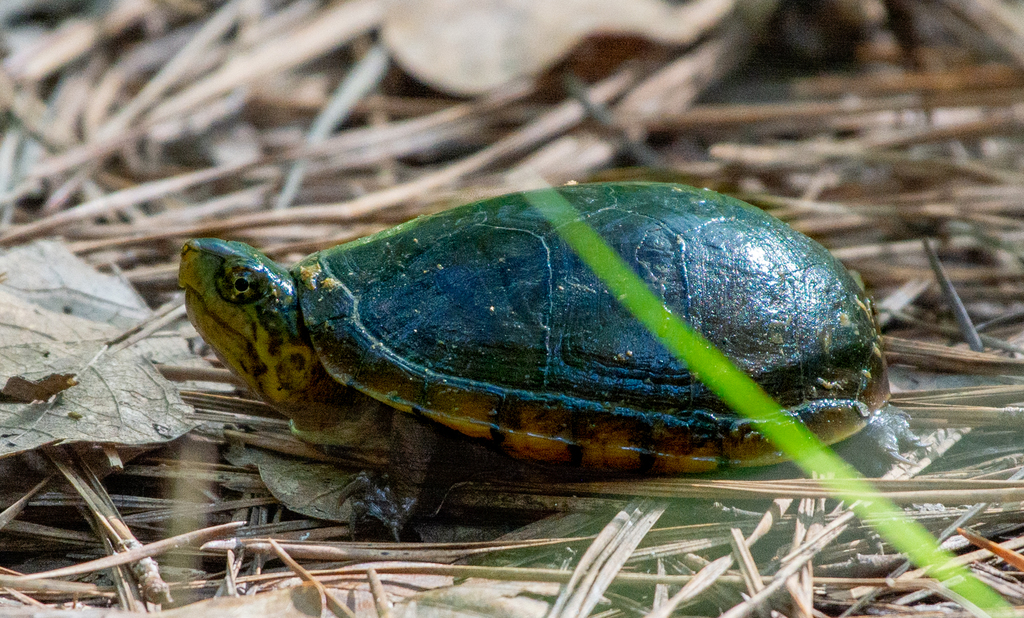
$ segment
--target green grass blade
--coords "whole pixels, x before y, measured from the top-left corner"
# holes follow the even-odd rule
[[[672,314],[622,259],[590,226],[583,222],[575,209],[554,190],[527,193],[527,198],[551,223],[563,239],[596,274],[623,305],[679,360],[687,365],[693,374],[733,409],[757,422],[759,430],[808,474],[815,473],[823,478],[821,482],[838,498],[848,501],[858,516],[872,525],[880,535],[920,567],[931,567],[933,576],[945,582],[948,587],[985,611],[1008,609],[1009,605],[998,593],[978,580],[965,568],[948,562],[953,555],[941,550],[936,540],[923,526],[906,518],[901,510],[874,489],[861,475],[827,447],[801,423],[795,421],[747,375],[738,369],[706,339]],[[870,501],[855,498],[870,493]]]

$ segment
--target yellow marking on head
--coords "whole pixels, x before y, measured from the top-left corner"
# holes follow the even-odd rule
[[[186,290],[186,304],[191,321],[221,359],[261,397],[271,403],[281,403],[303,398],[318,361],[314,351],[303,334],[293,282],[289,274],[273,262],[247,245],[211,239],[189,241],[183,249],[178,283]]]
[[[287,401],[300,395],[305,388],[309,386],[314,363],[318,363],[313,350],[309,346],[286,343],[272,356],[267,349],[256,347],[267,372],[257,378],[262,393],[274,402]]]

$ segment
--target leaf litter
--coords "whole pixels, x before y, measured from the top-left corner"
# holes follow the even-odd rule
[[[38,241],[0,252],[0,272],[5,272],[4,291],[44,308],[121,328],[129,328],[150,315],[151,311],[134,288],[115,275],[97,272],[93,267],[70,252],[63,243],[52,241]]]
[[[0,609],[77,616],[96,606],[140,613],[156,600],[166,613],[280,615],[355,612],[356,616],[478,615],[857,615],[882,613],[957,616],[975,611],[924,572],[916,570],[816,484],[786,465],[730,477],[563,483],[474,483],[451,488],[437,514],[415,522],[420,543],[352,543],[347,513],[334,499],[347,474],[381,466],[381,445],[369,442],[329,456],[291,438],[285,421],[239,388],[176,311],[177,249],[190,236],[217,234],[255,244],[283,263],[425,213],[532,184],[616,178],[663,179],[716,188],[758,204],[821,241],[863,278],[881,313],[895,396],[925,443],[876,485],[1013,605],[1024,604],[1016,561],[1022,541],[1022,387],[1021,114],[1023,29],[1010,0],[925,3],[831,0],[817,3],[643,2],[631,13],[601,0],[459,2],[343,1],[67,3],[25,0],[0,6],[0,107],[5,113],[0,149],[0,414],[0,470]],[[126,562],[89,581],[65,582],[45,575],[73,549],[75,562],[122,553]],[[930,236],[950,285],[941,290],[921,241]],[[238,534],[213,527],[231,521],[247,522]],[[195,550],[203,535],[233,534]],[[191,539],[191,547],[158,545],[169,539]],[[361,66],[372,79],[346,79]]]
[[[3,393],[11,399],[0,403],[0,457],[26,451],[44,444],[81,441],[131,445],[154,444],[170,440],[194,427],[176,389],[164,379],[139,349],[107,352],[107,339],[114,337],[129,318],[135,322],[151,313],[131,287],[118,278],[99,273],[59,244],[50,241],[28,244],[0,255],[0,265],[11,273],[0,290],[0,305],[6,318],[0,326],[0,382],[4,383]],[[184,340],[179,340],[175,356],[183,360],[189,357]],[[60,307],[59,314],[39,307]]]

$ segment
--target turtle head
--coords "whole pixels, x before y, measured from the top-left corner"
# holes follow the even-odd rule
[[[304,331],[294,281],[287,271],[255,249],[243,243],[208,238],[189,240],[182,249],[178,284],[185,289],[187,312],[192,323],[225,364],[244,380],[262,398],[272,404],[285,404],[303,397],[316,373],[317,357]]]

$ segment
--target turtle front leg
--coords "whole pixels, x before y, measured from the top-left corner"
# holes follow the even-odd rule
[[[390,454],[386,474],[363,473],[346,490],[353,507],[355,522],[377,519],[397,540],[413,516],[431,516],[438,511],[451,488],[457,484],[480,479],[524,480],[544,473],[491,448],[487,445],[413,414],[396,411],[392,418],[390,432]]]
[[[369,519],[377,520],[391,533],[396,542],[401,540],[401,533],[414,512],[417,503],[414,496],[399,496],[392,487],[387,475],[362,472],[342,491],[341,501],[352,500],[352,520],[349,524],[353,534]]]
[[[901,455],[901,450],[909,448],[922,448],[927,446],[911,429],[909,423],[910,417],[906,412],[892,405],[886,405],[870,419],[865,430],[865,435],[878,446],[878,448],[893,460],[905,463],[913,463]]]
[[[441,463],[452,450],[448,435],[442,435],[436,425],[410,414],[394,411],[391,420],[387,474],[363,472],[343,491],[344,499],[352,499],[354,524],[359,525],[369,519],[378,520],[397,540],[413,515],[432,512],[439,506],[450,479],[450,467]]]
[[[902,451],[927,446],[910,428],[909,417],[906,412],[892,405],[886,405],[871,416],[864,430],[837,446],[836,452],[866,476],[878,477],[888,472],[895,463],[914,463],[902,455]]]

